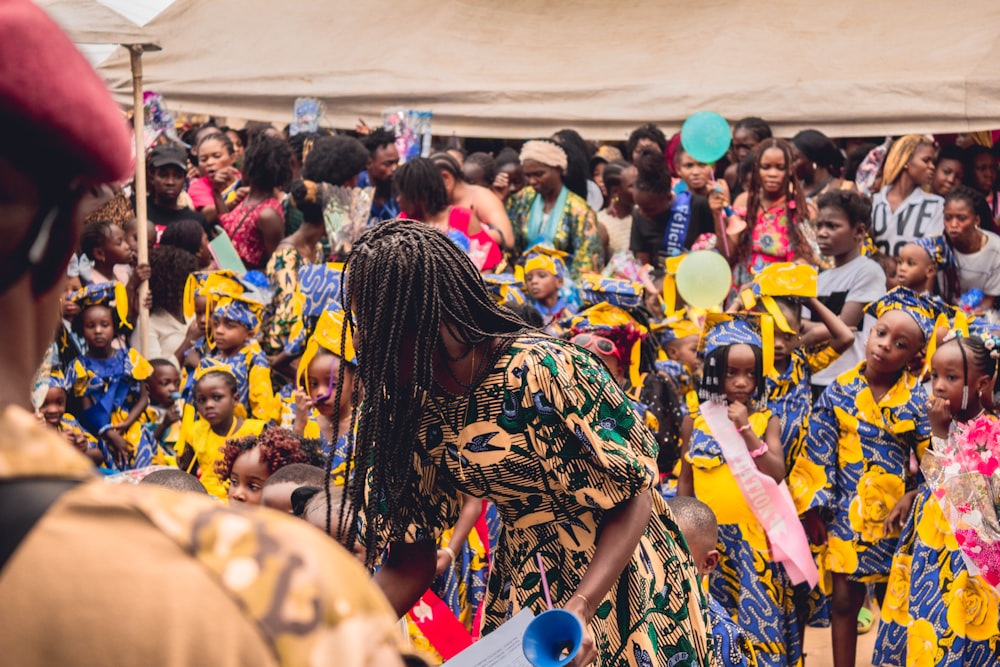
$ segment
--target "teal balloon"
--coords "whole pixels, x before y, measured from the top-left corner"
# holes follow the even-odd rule
[[[693,114],[684,121],[681,130],[681,143],[685,151],[697,161],[705,163],[714,163],[725,155],[730,146],[731,134],[728,122],[720,114],[710,111],[701,111]]]
[[[721,305],[729,293],[733,276],[728,261],[721,255],[712,251],[703,250],[690,253],[680,263],[675,277],[677,290],[687,304],[703,309],[713,308]]]

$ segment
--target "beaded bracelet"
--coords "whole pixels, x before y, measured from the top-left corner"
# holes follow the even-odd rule
[[[755,459],[760,457],[767,453],[770,450],[766,441],[762,441],[761,446],[755,450],[749,451],[750,456]]]

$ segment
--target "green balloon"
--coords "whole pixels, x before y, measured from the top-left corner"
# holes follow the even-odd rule
[[[685,302],[697,308],[706,309],[720,306],[730,291],[732,280],[732,274],[728,262],[722,255],[712,251],[703,250],[690,253],[681,261],[676,274],[676,284],[678,292]]]

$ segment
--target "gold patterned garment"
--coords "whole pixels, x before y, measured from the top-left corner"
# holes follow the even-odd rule
[[[494,555],[485,603],[483,633],[489,633],[526,606],[538,614],[546,609],[536,555],[544,560],[553,605],[564,606],[574,595],[597,549],[599,528],[608,510],[652,489],[656,473],[644,461],[656,459],[656,442],[616,383],[590,353],[567,342],[546,337],[522,336],[500,350],[487,377],[471,392],[446,403],[430,398],[419,431],[415,461],[419,481],[402,519],[409,524],[408,540],[434,538],[458,519],[458,492],[493,501],[505,526]],[[705,667],[709,661],[708,624],[694,566],[672,516],[658,493],[652,493],[653,506],[647,527],[621,576],[603,600],[592,600],[596,613],[590,628],[595,637],[600,667]]]
[[[404,664],[398,644],[400,635],[388,604],[353,557],[321,533],[291,517],[263,510],[241,511],[225,507],[197,494],[181,494],[155,487],[106,484],[93,478],[93,465],[25,411],[11,406],[0,412],[0,479],[37,476],[80,479],[82,483],[63,494],[30,532],[0,574],[0,639],[4,664],[98,666],[114,662],[169,667],[193,665],[220,667],[294,665],[382,666]],[[417,657],[407,664],[424,665]]]

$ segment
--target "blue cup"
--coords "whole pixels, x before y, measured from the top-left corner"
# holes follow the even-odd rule
[[[568,664],[580,650],[585,630],[578,616],[563,609],[551,609],[540,614],[531,621],[525,630],[522,641],[522,650],[525,657],[533,667],[562,667]]]

